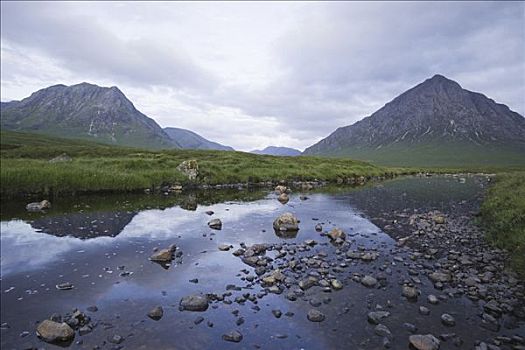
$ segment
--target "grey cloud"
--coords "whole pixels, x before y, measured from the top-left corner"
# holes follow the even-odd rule
[[[122,39],[107,29],[95,18],[85,15],[67,13],[67,7],[60,3],[34,3],[2,2],[2,39],[8,42],[38,50],[58,61],[71,71],[89,72],[98,77],[111,77],[115,80],[136,84],[153,85],[166,85],[185,90],[192,89],[204,92],[210,90],[216,82],[216,78],[210,73],[199,67],[173,43],[167,43],[160,45],[145,39]]]
[[[248,149],[257,143],[278,141],[296,147],[306,147],[341,126],[350,124],[372,113],[397,95],[436,73],[444,74],[468,89],[481,92],[523,114],[525,110],[525,2],[309,2],[298,4],[278,3],[239,3],[217,4],[159,3],[139,4],[99,3],[87,14],[71,10],[75,5],[29,3],[23,4],[2,2],[2,40],[18,48],[27,47],[40,51],[72,72],[89,72],[94,77],[125,84],[136,89],[136,104],[147,106],[164,125],[198,127],[197,131],[235,147]],[[216,73],[233,54],[252,58],[254,49],[267,59],[270,67],[262,67],[261,81],[252,83],[247,78],[232,82]],[[283,30],[270,47],[259,46],[260,38],[250,31],[250,23],[266,27],[255,32],[259,36],[277,27]],[[236,26],[228,34],[240,36],[232,45],[227,45],[232,38],[214,34],[214,26]],[[140,38],[131,36],[118,26],[153,29]],[[245,117],[240,121],[220,109],[235,110]],[[151,103],[152,93],[164,93],[164,100]],[[47,82],[48,73],[39,78]],[[163,30],[162,40],[155,35]],[[253,44],[250,48],[242,47],[247,43]],[[107,11],[115,11],[114,18]],[[233,21],[242,16],[242,22]],[[244,72],[239,68],[241,79]]]

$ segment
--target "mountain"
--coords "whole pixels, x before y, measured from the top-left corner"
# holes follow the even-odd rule
[[[117,87],[108,88],[86,83],[71,86],[57,85],[42,89],[21,101],[3,102],[1,106],[1,125],[2,129],[33,132],[70,138],[83,138],[111,144],[158,149],[163,148],[180,148],[177,142],[172,140],[153,119],[149,118],[136,109],[133,105]]]
[[[525,165],[525,118],[502,104],[497,103],[482,94],[463,89],[458,83],[440,75],[435,75],[397,97],[373,114],[349,126],[339,128],[327,137],[304,151],[305,155],[345,156],[390,165],[437,166],[472,165]]]
[[[254,150],[249,153],[268,155],[281,156],[297,156],[301,155],[301,151],[298,150],[293,148],[283,147],[269,146],[261,150]]]
[[[217,150],[230,151],[235,151],[232,147],[222,145],[218,143],[208,140],[201,136],[196,133],[186,129],[176,128],[172,127],[168,127],[163,129],[168,136],[173,140],[177,142],[182,148],[187,149]]]

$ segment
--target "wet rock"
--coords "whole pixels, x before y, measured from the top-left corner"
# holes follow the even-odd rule
[[[342,289],[343,287],[343,285],[339,280],[335,279],[331,281],[331,285],[333,289],[338,290]]]
[[[434,272],[430,274],[429,277],[434,283],[438,282],[445,283],[450,281],[451,279],[451,275],[448,273],[438,272]]]
[[[390,316],[390,312],[386,311],[373,311],[368,313],[368,322],[372,324],[376,324],[376,325],[380,323],[382,319],[384,319]]]
[[[323,229],[321,224],[317,224],[315,225],[315,229],[317,232],[321,232]]]
[[[160,320],[163,316],[163,308],[160,306],[156,306],[156,307],[149,311],[147,315],[152,319],[155,320]]]
[[[150,260],[156,262],[171,262],[173,259],[173,251],[170,249],[160,249],[152,254],[149,259]]]
[[[90,326],[86,325],[81,327],[78,330],[80,336],[83,336],[92,332],[92,328]]]
[[[74,288],[74,286],[73,284],[69,282],[65,282],[65,283],[58,284],[56,285],[56,289],[61,290],[69,290]]]
[[[430,313],[430,309],[428,309],[428,308],[424,306],[420,306],[419,309],[419,313],[423,315],[429,315]]]
[[[316,309],[310,309],[307,314],[307,319],[312,322],[321,322],[325,319],[325,315],[320,311]]]
[[[444,325],[449,326],[453,326],[455,325],[455,321],[454,317],[449,314],[446,313],[441,315],[441,320]]]
[[[214,211],[208,210],[210,211],[206,211],[205,213],[210,216],[214,214]]]
[[[199,316],[193,321],[195,325],[197,325],[203,322],[204,320],[205,319],[201,316]]]
[[[221,230],[222,228],[222,223],[220,219],[216,218],[214,219],[213,219],[208,222],[208,226],[213,229],[217,230]]]
[[[222,251],[227,251],[231,249],[233,247],[230,245],[224,244],[220,244],[218,247],[219,250]]]
[[[98,311],[98,307],[94,305],[90,306],[85,309],[90,312],[96,312]]]
[[[417,300],[419,294],[417,288],[408,286],[403,286],[402,291],[402,295],[405,297],[410,300]]]
[[[285,193],[281,193],[278,198],[278,201],[282,204],[286,204],[289,200],[289,196]]]
[[[272,314],[277,318],[280,318],[282,316],[282,312],[280,310],[276,309],[274,310],[272,310]]]
[[[288,212],[281,214],[278,218],[277,217],[273,223],[273,227],[275,231],[298,231],[299,229],[298,222],[299,222],[297,218],[291,213]]]
[[[367,252],[360,255],[359,258],[364,261],[371,261],[376,260],[379,255],[378,253],[374,252]]]
[[[444,224],[445,222],[445,217],[442,215],[437,215],[433,217],[434,222],[437,224]]]
[[[279,185],[275,187],[275,193],[277,194],[281,194],[286,193],[287,189],[287,187],[282,185]]]
[[[228,333],[224,334],[223,333],[222,339],[226,341],[235,342],[240,342],[243,338],[242,334],[238,331],[235,330]]]
[[[382,324],[378,324],[374,329],[374,333],[377,335],[382,337],[386,337],[388,339],[392,339],[393,337],[392,333],[391,332],[388,327]]]
[[[180,302],[180,306],[183,310],[192,311],[206,311],[209,305],[209,301],[207,297],[208,296],[197,294],[193,295],[190,295],[182,298]]]
[[[119,344],[123,342],[124,340],[125,339],[121,336],[117,334],[116,334],[111,337],[108,338],[108,341],[111,343],[115,344]]]
[[[65,322],[61,323],[56,322],[49,320],[43,320],[38,326],[36,331],[37,335],[43,340],[47,342],[66,342],[70,341],[74,339],[75,333],[73,329]]]
[[[430,334],[426,334],[428,335],[413,335],[409,336],[409,342],[415,349],[420,350],[438,350],[440,346],[440,341],[434,336]]]
[[[298,285],[302,290],[306,290],[312,287],[318,283],[318,279],[312,276],[310,276],[300,281]]]
[[[374,277],[367,275],[361,279],[361,284],[369,288],[373,287],[377,284],[377,280]]]
[[[434,304],[434,305],[439,303],[439,302],[438,298],[434,295],[429,295],[427,298],[427,299],[430,304]]]
[[[51,203],[47,200],[42,200],[44,201],[30,203],[26,205],[26,210],[28,211],[35,212],[40,211],[51,208]]]
[[[340,240],[345,240],[346,236],[345,232],[338,228],[334,228],[328,233],[328,237],[333,241]]]
[[[186,160],[179,164],[176,169],[181,172],[188,177],[188,179],[192,181],[197,179],[196,178],[198,177],[199,173],[199,168],[198,164],[196,160]]]

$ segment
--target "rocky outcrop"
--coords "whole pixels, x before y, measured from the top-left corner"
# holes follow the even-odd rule
[[[198,164],[196,160],[186,160],[179,164],[176,169],[181,172],[188,177],[189,180],[192,181],[196,180],[199,174],[199,168]]]

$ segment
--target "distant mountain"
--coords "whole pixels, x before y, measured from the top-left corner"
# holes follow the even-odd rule
[[[234,151],[232,147],[222,145],[218,143],[208,140],[201,136],[196,133],[186,129],[176,128],[172,127],[168,127],[163,129],[168,136],[173,140],[179,144],[182,148],[187,149],[217,150]]]
[[[510,110],[506,105],[496,103],[482,94],[463,89],[458,83],[440,75],[436,75],[402,94],[371,115],[349,126],[339,128],[330,135],[304,151],[305,155],[345,156],[390,165],[444,166],[461,165],[512,165],[525,164],[525,118],[519,114]]]
[[[45,88],[20,101],[14,101],[1,104],[1,128],[10,130],[34,132],[63,137],[88,139],[111,144],[159,149],[164,148],[180,148],[179,144],[170,138],[154,120],[149,118],[137,110],[121,91],[116,87],[108,88],[86,83],[71,86],[57,85]]]
[[[281,156],[297,156],[301,155],[301,151],[298,150],[293,148],[283,147],[282,147],[271,146],[267,147],[262,150],[254,150],[249,153],[268,155]]]

